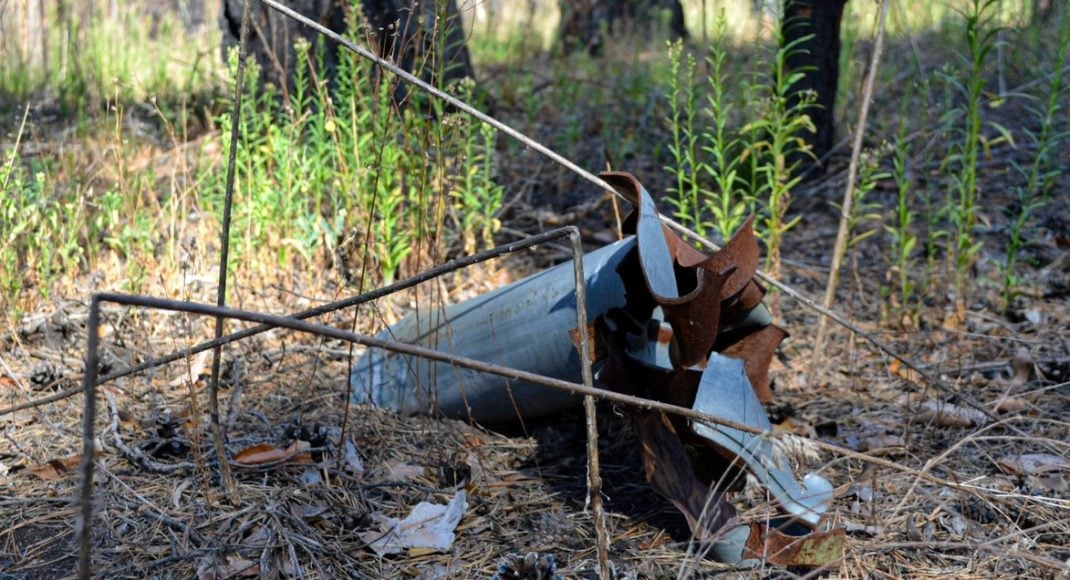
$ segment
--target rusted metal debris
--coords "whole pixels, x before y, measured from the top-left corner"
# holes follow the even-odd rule
[[[772,401],[768,369],[773,353],[788,333],[774,325],[762,301],[766,290],[755,280],[760,255],[750,219],[721,251],[706,256],[662,224],[651,195],[628,173],[604,173],[600,176],[637,206],[624,223],[626,239],[583,256],[591,350],[601,388],[688,408],[772,433],[763,405]],[[817,527],[832,498],[832,485],[814,473],[799,481],[783,451],[769,437],[651,410],[634,409],[630,411],[648,481],[684,514],[693,533],[717,560],[734,563],[757,559],[785,566],[821,566],[836,562],[842,552],[842,536],[829,531],[790,536],[760,525],[739,523],[725,494],[740,487],[745,469],[767,488],[780,509],[793,521],[811,530]],[[382,337],[565,380],[579,380],[581,367],[576,334],[576,300],[570,264],[563,264],[484,295],[440,309],[418,311],[384,331]],[[429,413],[493,424],[550,415],[578,405],[581,398],[531,384],[457,368],[446,361],[430,361],[395,352],[369,350],[354,369],[355,400],[411,414]]]

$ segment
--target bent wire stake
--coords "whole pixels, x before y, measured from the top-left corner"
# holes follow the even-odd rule
[[[102,302],[214,315],[218,318],[230,318],[262,323],[256,327],[214,340],[168,356],[172,360],[278,327],[300,330],[351,342],[390,349],[387,342],[369,337],[369,341],[361,342],[360,336],[326,326],[302,322],[297,319],[324,313],[369,301],[418,284],[448,272],[496,257],[568,236],[573,256],[578,257],[583,254],[579,230],[574,226],[566,226],[453,261],[401,282],[361,295],[302,312],[291,318],[243,312],[218,306],[214,308],[192,303],[146,297],[114,294],[98,294],[93,296],[90,306],[85,372],[81,388],[85,395],[84,407],[81,512],[77,523],[79,538],[79,568],[82,579],[91,576],[91,539],[93,460],[93,423],[95,415],[95,386],[111,378],[97,379],[99,351],[99,332],[100,306]],[[582,386],[560,380],[556,386],[543,381],[543,385],[583,394],[587,405],[589,470],[595,526],[599,530],[598,551],[600,567],[605,567],[608,556],[608,537],[602,511],[597,441],[593,396],[603,396],[593,385],[588,330],[584,322],[587,318],[587,302],[583,260],[573,259],[574,292],[572,304],[577,318]],[[485,372],[502,374],[532,383],[538,383],[545,377],[493,365],[483,365],[471,360]],[[434,358],[437,351],[417,348],[408,352],[412,355]],[[464,360],[446,354],[438,353],[451,361],[451,365],[465,367]],[[114,374],[121,376],[135,372],[137,366]]]
[[[281,316],[169,299],[109,293],[100,293],[92,296],[87,325],[86,372],[83,378],[82,389],[85,396],[83,424],[83,453],[81,465],[80,513],[76,525],[80,541],[79,560],[81,578],[88,578],[90,570],[90,537],[92,514],[92,486],[94,467],[94,449],[95,391],[97,370],[99,362],[99,330],[101,305],[105,303],[189,313],[245,321],[303,332],[437,361],[447,362],[458,367],[492,374],[516,381],[523,381],[554,389],[610,401],[638,408],[667,413],[719,425],[754,434],[762,434],[761,430],[751,426],[675,405],[644,399],[467,358],[420,346],[404,344],[355,333],[329,326]]]

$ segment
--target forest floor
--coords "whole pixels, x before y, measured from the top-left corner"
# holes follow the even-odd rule
[[[205,393],[209,361],[200,356],[102,386],[93,560],[98,577],[196,577],[206,579],[257,577],[489,578],[512,554],[550,556],[564,578],[595,577],[593,518],[586,504],[583,414],[577,412],[502,433],[457,421],[411,417],[345,404],[344,388],[350,353],[345,343],[274,330],[226,348],[221,409],[232,458],[238,502],[223,493],[209,433]],[[975,268],[967,318],[952,325],[946,280],[937,278],[926,293],[915,324],[889,322],[882,287],[887,285],[886,239],[875,235],[852,251],[834,309],[952,386],[944,393],[846,330],[833,325],[820,378],[808,379],[818,313],[782,295],[783,325],[791,335],[773,361],[777,428],[894,461],[916,472],[896,471],[826,454],[809,465],[838,489],[827,522],[845,529],[844,558],[815,573],[841,577],[1054,577],[1070,568],[1070,273],[1070,175],[1060,175],[1028,248],[1021,295],[1009,309],[1002,308],[997,270],[1015,197],[1008,164],[1022,151],[1004,148],[987,157],[980,178],[983,253]],[[0,578],[57,578],[74,574],[82,396],[75,395],[0,416]],[[600,405],[600,450],[614,570],[619,578],[807,575],[810,570],[738,569],[698,557],[683,516],[650,489],[642,474],[636,439],[613,405]],[[0,339],[0,405],[6,407],[75,387],[83,367],[88,291],[44,303]],[[609,198],[592,199],[572,177],[526,154],[506,158],[502,182],[531,184],[505,219],[504,239],[570,223],[580,225],[590,249],[616,237]],[[848,152],[842,151],[796,193],[792,212],[803,217],[785,243],[783,281],[811,298],[822,294],[839,213],[828,204],[842,195]],[[104,366],[112,371],[211,337],[212,322],[178,314],[106,308]],[[451,549],[381,556],[367,547],[381,528],[377,516],[404,517],[420,502],[446,504],[463,490],[468,501]],[[452,302],[477,294],[562,260],[560,250],[548,249],[469,269],[438,286]],[[351,291],[326,284],[302,289],[239,276],[234,299],[241,308],[276,313],[294,312]],[[417,297],[404,293],[353,313],[335,313],[323,322],[373,333],[380,318],[397,319]],[[574,145],[580,164],[595,170],[605,165],[603,137],[592,115]],[[641,152],[612,164],[635,173],[653,193],[669,185],[654,158]],[[745,520],[765,517],[769,501],[750,490],[734,498]],[[895,185],[881,182],[871,199],[887,214],[895,204]],[[540,123],[537,133],[552,136],[577,118],[565,116]],[[214,274],[208,266],[183,281],[211,289]],[[638,131],[665,138],[640,109]],[[1023,128],[1009,107],[995,114],[1006,127]],[[498,114],[521,125],[521,112],[504,106]],[[917,477],[918,470],[954,484],[945,487]],[[968,409],[972,402],[993,413],[994,421]]]

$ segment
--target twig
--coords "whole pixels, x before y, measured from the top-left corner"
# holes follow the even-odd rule
[[[17,153],[21,142],[28,116],[28,112],[30,107],[30,102],[27,101],[14,145],[13,151]],[[6,191],[12,175],[15,161],[16,161],[17,155],[12,155],[9,160],[8,165],[7,172],[5,176],[5,180],[2,187],[0,187],[0,191]]]
[[[831,309],[835,296],[839,280],[839,273],[846,251],[850,234],[850,221],[864,137],[877,74],[883,49],[886,22],[890,0],[882,0],[874,47],[860,105],[858,125],[856,129],[848,171],[847,182],[841,207],[841,211],[836,240],[834,246],[831,266],[823,300],[822,307],[827,310]],[[809,384],[815,384],[820,374],[827,329],[827,318],[820,316],[814,341],[809,376]]]
[[[205,540],[197,530],[165,513],[154,503],[144,497],[114,474],[107,470],[103,470],[104,474],[108,476],[126,490],[126,492],[136,499],[149,510],[155,513],[157,519],[166,525],[185,534],[198,547],[205,545]]]
[[[333,327],[281,316],[169,299],[109,293],[101,293],[93,296],[90,320],[99,320],[99,303],[108,302],[129,306],[171,310],[209,316],[219,316],[315,334],[406,355],[450,364],[458,367],[499,376],[516,381],[523,381],[553,389],[596,398],[653,411],[658,411],[754,434],[775,437],[788,437],[793,435],[764,431],[747,424],[726,419],[688,408],[593,387],[481,361],[425,347],[391,341],[355,333]],[[919,477],[931,483],[966,492],[983,497],[983,489],[942,479],[898,463],[816,440],[807,439],[810,445],[842,457],[858,460]],[[96,358],[95,349],[99,347],[99,339],[93,339],[91,331],[87,358]],[[85,432],[92,438],[92,415],[85,416]],[[92,394],[92,384],[86,379],[87,395]]]
[[[155,461],[146,456],[138,449],[129,447],[122,438],[119,432],[119,426],[120,420],[116,402],[112,393],[106,389],[101,390],[108,404],[111,417],[109,430],[112,434],[112,440],[115,445],[128,460],[151,472],[158,473],[169,473],[195,468],[194,464],[187,462],[172,464],[166,464]]]
[[[227,417],[225,423],[226,431],[232,429],[240,410],[242,393],[245,381],[240,380],[236,380],[232,387],[232,392],[229,401]]]
[[[223,307],[151,297],[101,293],[91,297],[87,334],[86,371],[83,381],[85,409],[83,419],[83,453],[81,467],[80,516],[76,523],[79,541],[79,575],[85,580],[91,577],[91,559],[92,486],[95,462],[94,455],[95,390],[99,357],[99,331],[101,303],[106,302],[129,306],[169,310],[216,317],[224,317],[305,332],[407,355],[451,364],[455,366],[591,397],[595,397],[644,409],[668,413],[749,433],[775,437],[788,437],[792,435],[767,432],[751,426],[675,405],[631,396],[480,361],[420,346],[398,343],[296,319]],[[811,446],[831,453],[915,476],[919,479],[986,499],[989,490],[946,480],[898,463],[815,440],[808,440]]]
[[[590,501],[594,523],[596,538],[598,573],[600,579],[607,580],[611,578],[608,559],[609,545],[609,536],[601,496],[602,485],[598,446],[597,418],[594,397],[588,394],[584,399],[586,426],[588,465],[588,484]],[[593,377],[587,309],[586,287],[583,266],[583,251],[579,231],[574,227],[570,234],[573,258],[576,298],[576,312],[583,385],[593,389]]]
[[[247,55],[247,44],[249,32],[251,11],[251,0],[243,0],[243,9],[239,40],[239,51],[234,94],[234,105],[232,114],[222,224],[220,235],[220,258],[216,302],[218,306],[225,306],[229,252],[229,245],[234,185],[236,169],[236,159],[243,92],[243,80]],[[219,466],[222,485],[231,504],[238,505],[239,498],[226,455],[223,430],[220,418],[218,395],[222,345],[213,347],[211,374],[209,385],[209,407],[211,427],[217,462]],[[223,317],[217,317],[215,327],[215,339],[221,338],[224,332],[225,322]]]
[[[94,453],[94,428],[93,421],[96,412],[94,391],[96,382],[99,358],[99,341],[100,297],[95,295],[91,298],[88,322],[88,334],[86,352],[85,370],[82,387],[84,391],[83,428],[83,449],[80,469],[81,473],[80,503],[81,512],[76,521],[75,526],[79,541],[79,576],[81,580],[91,580],[91,536]]]
[[[862,546],[859,552],[866,553],[904,549],[947,550],[959,550],[982,551],[1005,558],[1014,558],[1023,560],[1052,569],[1066,572],[1070,572],[1070,565],[1052,559],[1022,551],[998,547],[987,542],[980,543],[960,542],[932,542],[928,541],[918,542],[904,541]]]

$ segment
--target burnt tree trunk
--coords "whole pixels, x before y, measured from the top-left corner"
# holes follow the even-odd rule
[[[1056,0],[1033,0],[1033,6],[1032,23],[1035,25],[1044,24],[1050,22],[1055,11]]]
[[[445,86],[458,79],[474,76],[456,0],[360,0],[361,13],[357,19],[368,26],[360,35],[372,39],[379,54],[437,86]],[[315,47],[318,33],[253,0],[249,54],[255,57],[261,69],[261,80],[278,86],[285,97],[289,92],[297,65],[294,44],[299,38],[306,38]],[[351,3],[347,0],[289,0],[287,6],[336,32],[345,33]],[[239,43],[243,0],[224,0],[221,21],[224,52]],[[330,80],[335,78],[340,47],[325,39],[325,63],[327,71],[316,71]],[[402,100],[407,91],[400,85],[395,97]]]
[[[681,0],[558,0],[561,16],[559,28],[559,44],[566,54],[578,49],[583,49],[593,56],[600,55],[606,43],[603,33],[617,34],[631,27],[636,30],[650,31],[655,23],[659,21],[663,10],[669,10],[669,28],[672,39],[684,39],[688,37]]]
[[[807,132],[799,136],[810,146],[812,155],[819,159],[830,151],[835,142],[835,124],[834,109],[839,77],[840,34],[841,22],[846,0],[785,0],[781,29],[784,46],[799,41],[787,58],[788,71],[803,71],[803,78],[792,87],[792,103],[798,103],[812,93],[816,97],[811,107],[807,111],[815,127],[815,133]]]

